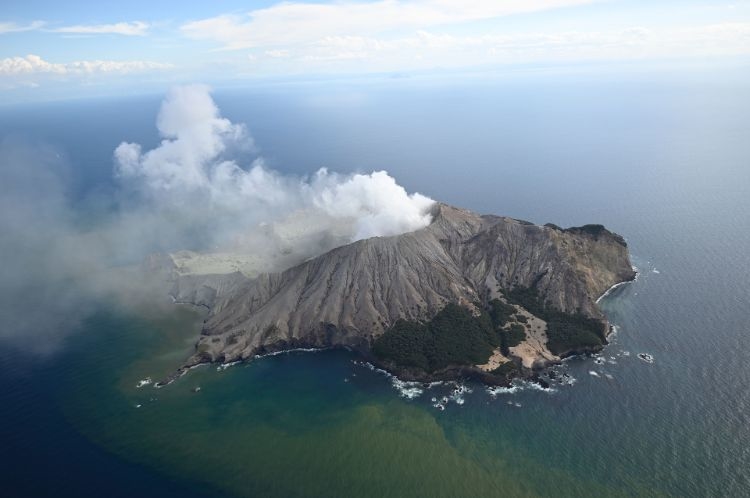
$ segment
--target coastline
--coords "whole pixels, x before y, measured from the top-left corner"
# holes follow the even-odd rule
[[[402,382],[428,384],[469,380],[473,380],[490,387],[510,387],[514,380],[538,381],[538,374],[545,369],[560,364],[563,359],[549,362],[531,369],[527,368],[520,368],[510,372],[514,375],[499,376],[483,370],[473,365],[453,365],[435,372],[427,372],[416,368],[402,367],[381,361],[370,354],[344,346],[317,347],[313,346],[297,346],[271,351],[260,352],[248,358],[224,362],[204,361],[184,365],[168,376],[152,384],[154,388],[166,387],[185,375],[191,370],[203,366],[217,365],[217,369],[223,370],[235,365],[249,363],[258,359],[296,352],[314,353],[329,350],[345,350],[358,356],[357,360],[368,364],[377,369]],[[587,354],[594,351],[585,351],[580,354]]]
[[[605,343],[596,347],[575,348],[559,354],[556,359],[545,358],[530,367],[525,366],[521,361],[510,360],[518,367],[503,376],[499,376],[474,365],[453,365],[435,372],[427,372],[418,368],[403,367],[378,360],[368,351],[364,351],[341,345],[323,346],[296,341],[289,342],[283,341],[275,345],[264,346],[246,358],[235,358],[228,361],[211,361],[200,355],[193,356],[188,362],[163,379],[153,383],[154,388],[165,387],[186,374],[194,368],[216,364],[221,370],[237,364],[250,362],[261,358],[295,352],[316,352],[335,349],[345,350],[357,354],[361,360],[384,372],[401,382],[416,382],[425,384],[467,380],[475,380],[489,387],[510,387],[515,380],[539,382],[539,374],[546,369],[562,363],[570,358],[598,353],[609,343],[605,338]],[[614,284],[595,300],[596,306],[619,287],[637,281],[640,271],[632,265],[633,277]],[[615,327],[609,321],[605,320],[607,338],[615,331]],[[171,295],[174,304],[190,305],[201,308],[208,306],[178,301]]]
[[[601,295],[593,302],[598,305],[601,301],[616,289],[622,286],[627,284],[636,282],[640,274],[639,269],[635,266],[631,266],[634,273],[632,279],[622,281],[617,283],[613,285],[609,288]]]

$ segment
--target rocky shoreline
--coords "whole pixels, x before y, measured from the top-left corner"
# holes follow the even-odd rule
[[[218,366],[252,362],[267,356],[303,351],[312,352],[339,349],[359,355],[361,361],[366,362],[401,381],[423,383],[473,381],[492,387],[510,387],[515,380],[524,380],[538,383],[543,387],[548,387],[546,381],[539,375],[550,368],[560,364],[568,358],[579,356],[589,356],[601,352],[609,343],[596,347],[572,349],[559,355],[559,360],[546,362],[531,369],[520,367],[520,359],[511,360],[520,368],[510,371],[511,375],[502,376],[482,370],[476,366],[466,365],[455,365],[433,372],[429,372],[416,368],[402,367],[390,362],[383,362],[369,352],[360,351],[344,346],[318,346],[301,342],[289,343],[284,342],[265,347],[247,359],[224,362],[211,361],[208,357],[191,357],[197,362],[185,364],[168,376],[152,384],[157,388],[164,387],[176,381],[194,368],[206,365],[214,365]],[[613,332],[614,326],[607,324],[608,336]],[[634,279],[616,284],[631,283]]]
[[[353,351],[401,379],[425,382],[471,378],[492,385],[506,385],[516,378],[533,378],[539,371],[573,355],[596,353],[605,345],[610,326],[596,303],[618,286],[635,279],[624,238],[597,224],[563,229],[553,225],[542,226],[505,217],[482,215],[438,203],[433,209],[433,220],[426,228],[394,236],[367,239],[343,246],[279,273],[261,274],[252,278],[241,273],[219,274],[184,274],[166,260],[174,285],[171,293],[176,302],[190,302],[210,309],[193,355],[171,375],[157,382],[158,387],[172,382],[197,365],[250,361],[258,356],[299,348],[339,348]],[[423,329],[451,305],[470,311],[482,324],[469,327],[465,344],[463,333],[451,334],[450,330],[463,330],[466,319],[446,316],[435,329]],[[440,345],[437,352],[429,348],[421,353],[407,331],[414,330]],[[495,302],[506,316],[486,329],[488,306]],[[372,351],[376,344],[387,336],[393,357]],[[393,332],[399,320],[409,322],[404,330]],[[434,355],[426,364],[422,354]],[[395,362],[401,350],[409,352]]]

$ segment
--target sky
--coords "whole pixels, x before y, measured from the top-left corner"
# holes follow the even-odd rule
[[[750,0],[528,0],[520,1],[390,0],[177,2],[173,1],[86,2],[76,1],[29,0],[4,2],[0,10],[0,103],[16,100],[38,100],[100,92],[102,88],[154,89],[197,81],[218,84],[279,78],[288,80],[381,74],[408,75],[429,72],[598,64],[676,61],[695,63],[747,60],[750,55]]]

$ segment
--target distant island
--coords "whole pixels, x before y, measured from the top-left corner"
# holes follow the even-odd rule
[[[533,377],[537,371],[568,356],[597,351],[606,345],[610,326],[595,301],[613,286],[635,278],[624,238],[597,224],[564,229],[552,224],[542,226],[506,217],[483,215],[438,203],[433,208],[433,221],[423,229],[399,235],[361,240],[335,249],[282,272],[249,276],[238,270],[227,273],[189,272],[191,255],[170,255],[151,262],[170,272],[174,300],[208,307],[209,312],[193,355],[173,375],[160,382],[167,384],[197,364],[248,361],[259,355],[297,348],[344,348],[357,352],[374,364],[406,380],[429,381],[471,378],[499,386],[519,377]]]

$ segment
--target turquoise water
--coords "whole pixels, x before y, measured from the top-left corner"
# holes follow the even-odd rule
[[[465,90],[381,91],[351,110],[351,104],[309,107],[303,95],[277,99],[283,113],[263,113],[268,98],[218,96],[234,102],[232,119],[248,121],[268,157],[301,168],[306,153],[307,164],[357,162],[351,167],[367,167],[380,157],[397,179],[431,196],[469,208],[564,225],[598,221],[626,236],[640,275],[635,283],[619,288],[602,305],[618,330],[599,364],[591,358],[572,359],[563,368],[576,381],[547,392],[529,388],[492,395],[482,386],[469,383],[461,405],[451,401],[444,412],[432,406],[431,398],[450,394],[452,386],[436,386],[411,399],[402,396],[389,378],[358,363],[356,356],[340,351],[278,355],[221,371],[201,366],[167,388],[135,387],[146,376],[158,378],[188,353],[200,326],[201,314],[187,308],[156,308],[129,315],[102,305],[54,355],[39,358],[5,347],[0,354],[0,414],[5,449],[1,474],[10,496],[288,496],[745,496],[750,488],[750,345],[748,339],[750,224],[750,106],[743,86],[675,83],[574,85],[563,82],[553,90],[544,84]],[[467,116],[474,132],[458,132]],[[653,354],[654,363],[642,362],[636,354]],[[443,92],[441,109],[430,107]]]

